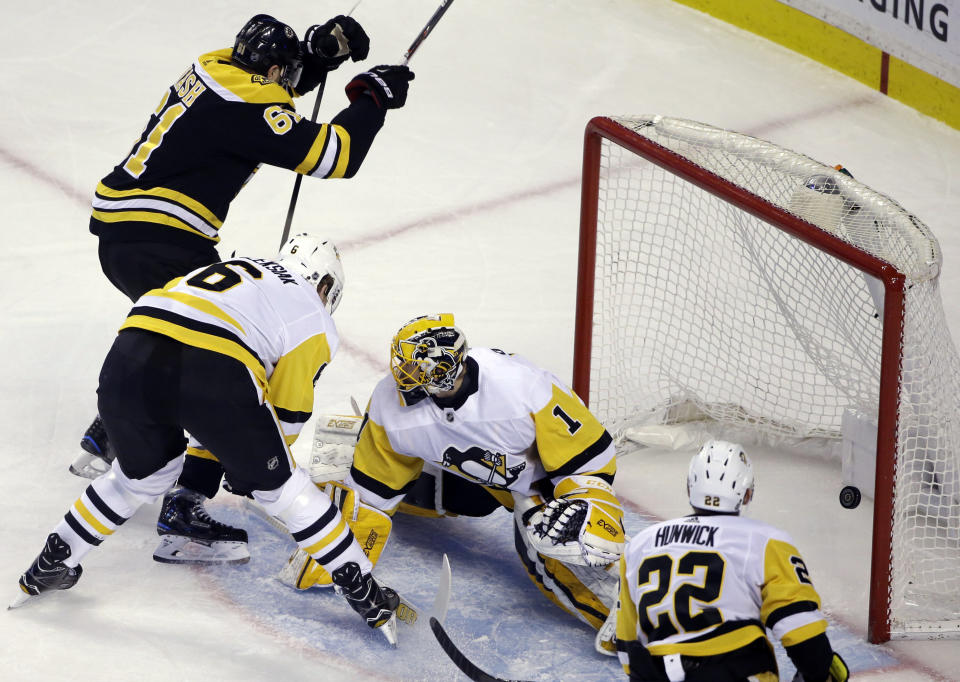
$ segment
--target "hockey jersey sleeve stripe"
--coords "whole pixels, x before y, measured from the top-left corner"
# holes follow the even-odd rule
[[[819,608],[818,603],[811,601],[797,601],[776,609],[768,615],[765,621],[766,628],[774,629],[780,620],[799,613],[812,612],[818,612]]]
[[[330,127],[335,135],[331,135],[338,140],[339,151],[336,164],[331,171],[323,174],[323,177],[330,178],[343,178],[345,174],[350,160],[351,150],[351,141],[350,134],[342,127],[335,124]],[[321,175],[319,168],[315,175]]]
[[[294,169],[297,173],[309,175],[313,174],[317,168],[329,147],[333,147],[336,154],[336,143],[330,127],[328,124],[321,124],[320,130],[303,161]]]
[[[580,473],[584,468],[589,467],[598,471],[604,471],[613,459],[614,452],[607,453],[611,455],[603,461],[602,466],[595,466],[594,460],[600,456],[605,454],[608,449],[612,450],[613,441],[609,433],[604,429],[602,433],[598,439],[581,452],[568,460],[561,466],[552,470],[547,470],[548,475],[553,479]]]
[[[99,513],[116,527],[122,525],[127,519],[121,516],[108,506],[92,486],[88,486],[85,492],[91,503]]]
[[[224,221],[200,202],[181,192],[161,187],[156,187],[145,189],[115,190],[100,182],[95,190],[95,200],[98,198],[104,201],[138,198],[147,198],[162,199],[182,207],[196,215],[217,229],[222,227]]]
[[[827,628],[827,623],[825,619],[819,616],[819,612],[814,613],[797,614],[779,621],[776,627],[772,629],[773,634],[782,642],[783,646],[788,647],[807,641],[825,632]]]
[[[105,223],[112,223],[143,222],[163,225],[186,231],[218,243],[220,238],[215,231],[213,235],[208,235],[202,230],[197,229],[173,216],[167,214],[148,211],[120,211],[114,212],[94,210],[91,217]]]

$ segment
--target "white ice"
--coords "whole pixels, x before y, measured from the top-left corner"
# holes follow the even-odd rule
[[[409,104],[389,117],[357,179],[303,183],[294,229],[322,231],[341,242],[347,276],[344,302],[336,314],[344,348],[318,384],[317,413],[347,411],[351,394],[362,403],[385,368],[387,342],[400,323],[416,315],[452,310],[472,343],[520,352],[567,378],[571,371],[581,152],[584,125],[594,115],[656,113],[689,118],[769,139],[830,164],[843,163],[864,183],[896,199],[930,226],[944,249],[942,292],[953,337],[960,340],[960,133],[815,62],[667,0],[458,0],[415,57]],[[86,484],[66,471],[94,409],[99,364],[130,304],[103,277],[87,222],[94,185],[126,152],[167,86],[202,52],[228,46],[244,20],[267,10],[300,30],[351,8],[352,2],[106,2],[4,3],[2,66],[6,83],[0,109],[0,203],[3,213],[0,301],[4,489],[0,497],[0,575],[12,600],[18,576],[40,549],[44,538]],[[400,632],[408,647],[389,653],[333,595],[295,595],[271,580],[288,547],[223,492],[210,509],[250,528],[256,556],[248,566],[198,571],[153,562],[157,506],[146,508],[84,561],[84,577],[74,589],[0,615],[0,678],[7,680],[146,680],[455,679],[457,673],[429,636]],[[550,607],[525,580],[510,546],[506,517],[474,523],[460,518],[440,527],[402,521],[385,565],[424,606],[432,600],[439,549],[450,552],[454,573],[450,628],[468,654],[500,675],[561,679],[619,679],[617,666],[593,656],[589,632]],[[836,502],[840,463],[828,458],[796,457],[765,450],[757,453],[758,495],[753,514],[789,529],[804,553],[833,622],[844,629],[843,649],[870,680],[951,680],[960,677],[960,649],[955,642],[902,642],[874,648],[864,645],[870,504],[845,512]],[[264,167],[233,204],[219,251],[271,256],[278,243],[294,180],[290,172]],[[689,453],[649,452],[622,460],[617,489],[636,508],[662,518],[686,512],[681,479]],[[396,63],[436,6],[434,0],[364,0],[354,12],[374,41],[368,64]],[[320,115],[327,121],[345,104],[342,86],[360,67],[349,63],[329,78]],[[417,559],[420,550],[429,569],[405,573],[399,558]],[[480,558],[470,553],[479,546],[503,549]],[[299,108],[310,112],[313,94]]]

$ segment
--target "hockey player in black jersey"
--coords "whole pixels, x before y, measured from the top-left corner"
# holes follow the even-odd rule
[[[278,166],[315,178],[350,178],[357,172],[385,120],[386,110],[403,107],[413,73],[405,66],[381,66],[356,76],[345,88],[349,104],[328,123],[315,123],[295,112],[293,99],[313,89],[348,58],[358,61],[367,57],[370,41],[358,22],[342,15],[308,29],[302,42],[291,27],[266,14],[252,17],[238,33],[233,47],[202,54],[163,94],[138,140],[115,168],[97,184],[89,230],[98,237],[101,268],[112,284],[132,300],[194,269],[221,260],[215,248],[231,202],[262,163]],[[179,486],[165,497],[157,532],[215,543],[223,540],[241,548],[227,557],[193,556],[195,563],[247,560],[246,532],[211,520],[202,503],[217,492],[223,472],[219,464],[198,442],[191,441]],[[114,458],[99,415],[80,442],[84,452],[70,468],[75,474],[96,477]],[[157,559],[175,560],[162,554]]]

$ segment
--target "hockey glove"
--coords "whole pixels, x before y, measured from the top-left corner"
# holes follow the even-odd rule
[[[545,505],[542,512],[532,517],[534,546],[541,554],[572,563],[594,566],[603,566],[617,561],[623,552],[625,541],[622,519],[623,510],[610,485],[601,479],[591,476],[574,475],[563,479],[556,485],[554,492],[555,498]]]
[[[347,85],[345,89],[348,99],[352,102],[361,96],[368,95],[373,99],[381,110],[397,109],[405,105],[409,84],[415,77],[414,73],[406,66],[381,65],[354,77]]]
[[[846,682],[849,678],[849,671],[847,665],[840,655],[834,651],[830,664],[825,682]],[[792,682],[807,682],[802,673],[798,671],[793,678]]]
[[[338,593],[345,597],[350,606],[364,619],[369,627],[374,628],[381,627],[389,621],[399,605],[399,598],[395,591],[387,587],[381,587],[374,579],[371,573],[362,575],[358,563],[348,562],[333,571],[332,577]]]
[[[301,46],[306,58],[312,65],[323,68],[328,72],[340,66],[348,57],[355,62],[366,58],[369,51],[369,38],[359,23],[353,18],[340,15],[321,25],[314,25],[308,28]]]

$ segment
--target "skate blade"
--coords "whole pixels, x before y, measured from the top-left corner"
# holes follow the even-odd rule
[[[378,626],[377,628],[384,636],[393,648],[398,648],[398,635],[396,614],[392,614],[390,618],[382,625]]]
[[[162,563],[203,565],[226,564],[241,564],[249,562],[250,556],[247,543],[235,541],[216,541],[208,543],[202,543],[185,536],[168,535],[162,536],[161,541],[153,555],[154,560]]]
[[[76,476],[91,479],[95,479],[110,470],[111,466],[100,457],[84,451],[76,457],[69,467],[69,471]]]
[[[23,605],[23,604],[39,595],[32,595],[20,587],[18,590],[18,594],[12,602],[8,605],[7,610],[15,609]]]

